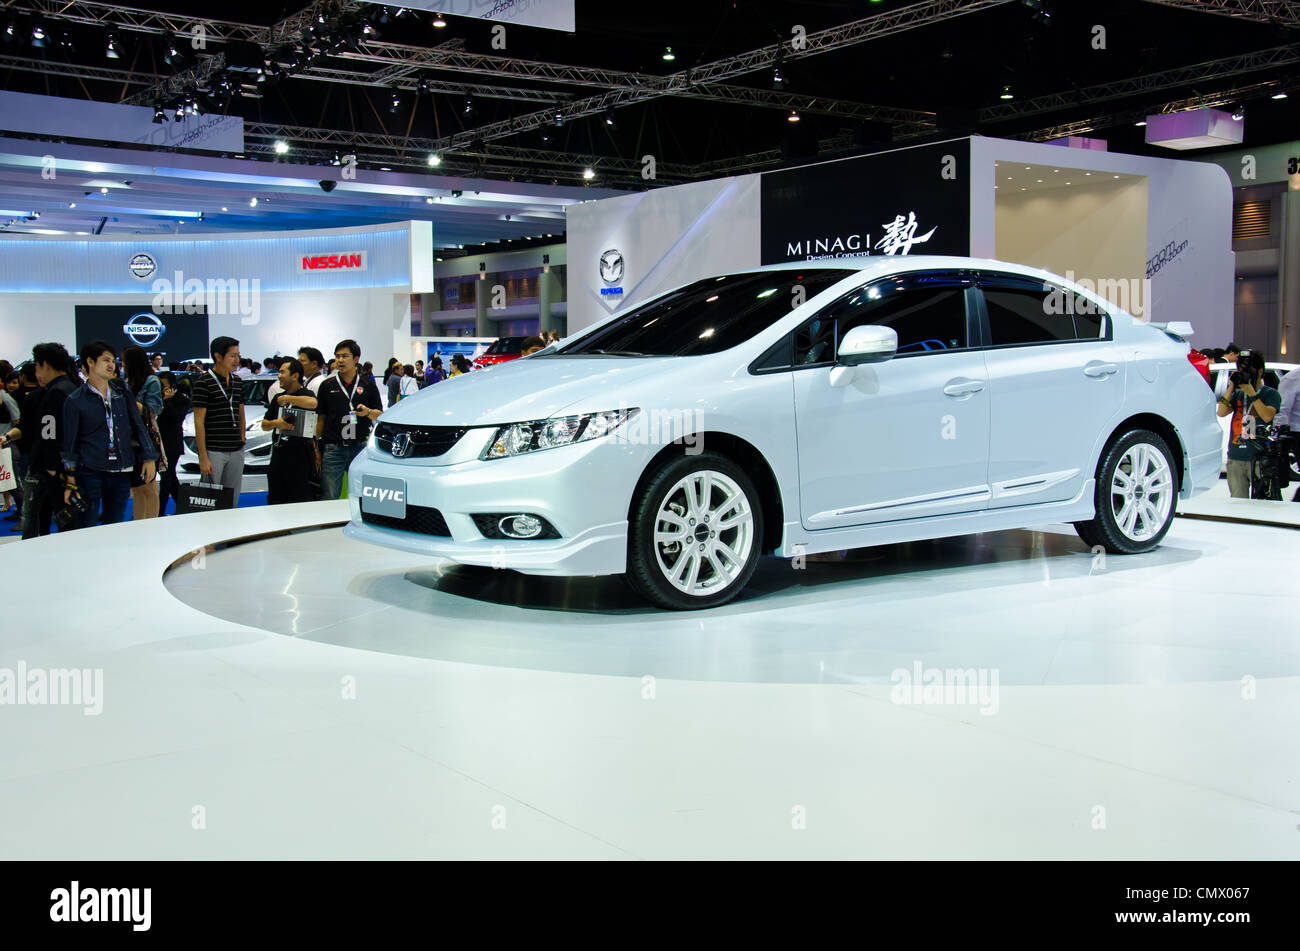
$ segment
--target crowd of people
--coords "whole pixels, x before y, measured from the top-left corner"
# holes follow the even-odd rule
[[[19,369],[0,359],[0,448],[9,448],[16,485],[4,494],[3,507],[24,538],[124,520],[128,500],[135,520],[167,515],[169,503],[180,509],[185,495],[176,470],[185,451],[184,422],[193,413],[194,451],[199,460],[200,490],[215,491],[216,507],[237,505],[242,490],[247,436],[244,389],[249,378],[275,373],[260,429],[271,433],[267,504],[340,498],[348,465],[367,443],[372,425],[383,409],[427,387],[473,370],[463,353],[405,364],[392,357],[379,380],[354,339],[340,340],[329,359],[317,348],[304,345],[295,357],[273,356],[257,362],[241,356],[237,339],[223,335],[210,342],[211,363],[192,361],[164,369],[164,357],[130,345],[119,352],[104,340],[87,343],[74,358],[61,343],[39,343]],[[522,355],[529,355],[558,340],[556,332],[525,339]]]

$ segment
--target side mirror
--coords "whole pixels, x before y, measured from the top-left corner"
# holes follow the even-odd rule
[[[852,366],[885,362],[893,358],[897,350],[897,334],[893,328],[875,325],[863,325],[851,329],[841,342],[837,354],[837,362],[845,366]]]

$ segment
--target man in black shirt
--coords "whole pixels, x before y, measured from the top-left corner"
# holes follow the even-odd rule
[[[29,455],[28,470],[24,488],[26,494],[22,532],[23,540],[50,534],[51,515],[55,509],[63,507],[62,455],[63,404],[78,384],[68,375],[74,368],[72,357],[62,345],[57,343],[43,343],[35,346],[32,351],[39,388],[24,407],[24,423],[19,442]]]
[[[316,428],[313,411],[301,409],[276,399],[271,401],[261,425],[263,430],[272,432],[272,450],[268,474],[268,504],[301,502],[313,500],[310,482],[315,465],[313,439]],[[303,367],[297,359],[286,359],[279,365],[280,396],[291,398],[307,392],[302,383]]]
[[[169,498],[179,502],[179,483],[177,475],[180,455],[183,451],[183,422],[191,410],[192,404],[188,396],[176,388],[176,377],[170,372],[164,371],[158,375],[161,383],[164,407],[157,420],[166,458],[172,462],[161,475],[159,489],[159,515],[165,515]]]
[[[322,499],[335,499],[341,496],[343,479],[349,465],[366,444],[372,423],[381,413],[381,398],[373,379],[363,380],[359,374],[358,360],[361,354],[359,346],[354,339],[340,341],[334,350],[337,375],[324,381],[317,394],[318,406],[317,437],[324,443],[321,469]]]
[[[198,377],[193,388],[193,407],[197,454],[200,460],[201,477],[210,483],[233,488],[232,504],[237,506],[242,485],[246,423],[241,379],[235,372],[241,365],[238,340],[222,335],[211,342],[211,353],[214,363],[213,368]]]

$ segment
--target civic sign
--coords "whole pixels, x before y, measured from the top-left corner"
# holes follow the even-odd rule
[[[338,270],[363,271],[367,269],[367,252],[362,251],[300,256],[299,271]]]

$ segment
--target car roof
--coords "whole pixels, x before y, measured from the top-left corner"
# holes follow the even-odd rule
[[[994,270],[1038,278],[1050,278],[1054,280],[1063,280],[1062,276],[1040,268],[994,259],[938,255],[858,255],[825,260],[784,262],[732,273],[757,273],[775,271],[821,269],[836,270],[852,270],[865,277],[906,271],[940,269],[969,269]]]

